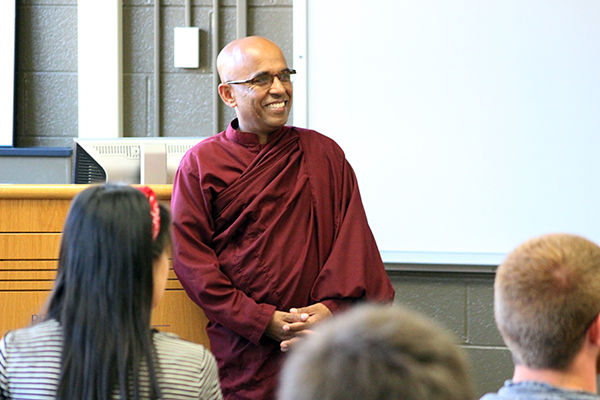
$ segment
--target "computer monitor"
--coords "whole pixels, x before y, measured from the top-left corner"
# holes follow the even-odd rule
[[[157,137],[151,138],[74,139],[73,183],[78,184],[104,183],[149,184],[171,184],[180,161],[185,152],[206,137]]]

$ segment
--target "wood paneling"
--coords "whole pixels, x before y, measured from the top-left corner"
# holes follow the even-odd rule
[[[51,260],[0,260],[0,271],[7,270],[49,270],[47,269],[55,270],[57,266],[57,259]]]
[[[152,313],[152,326],[160,331],[175,333],[184,339],[205,345],[209,349],[210,344],[205,331],[207,320],[201,309],[191,302],[183,289],[166,291],[158,307]],[[42,290],[38,291],[32,290],[6,291],[0,288],[0,306],[1,330],[0,335],[4,335],[9,330],[29,325],[37,318],[51,290]],[[50,282],[49,289],[53,286]]]
[[[39,291],[8,291],[0,290],[0,334],[4,335],[7,331],[26,326],[32,323],[35,318],[39,317],[39,313],[50,292],[49,290]]]
[[[88,185],[0,185],[0,336],[10,330],[26,326],[36,319],[53,286],[56,271],[61,232],[72,198]],[[174,333],[187,340],[210,346],[205,329],[207,320],[202,310],[189,299],[173,271],[171,269],[162,301],[153,313],[152,323],[158,330]],[[169,204],[171,191],[171,185],[151,185],[160,201]]]
[[[61,232],[63,223],[70,204],[70,200],[28,199],[0,199],[0,232]]]
[[[0,233],[0,258],[4,260],[16,259],[21,260],[33,259],[40,260],[51,260],[57,258],[60,241],[60,233],[51,233],[35,232],[33,233]]]
[[[50,199],[54,200],[59,199],[63,199],[70,200],[81,191],[92,185],[77,185],[73,184],[55,185],[42,185],[14,184],[0,184],[0,199]],[[158,199],[169,201],[171,197],[171,193],[172,185],[165,184],[151,185]]]
[[[177,333],[181,338],[194,342],[202,344],[209,348],[210,344],[205,329],[207,320],[202,310],[190,300],[183,289],[177,290],[167,290],[157,308],[153,311],[152,320],[152,326],[161,331]]]

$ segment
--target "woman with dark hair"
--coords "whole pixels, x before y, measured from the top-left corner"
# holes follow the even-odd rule
[[[10,332],[0,342],[0,398],[25,399],[149,399],[221,399],[216,362],[211,353],[203,346],[182,340],[173,335],[150,330],[151,310],[158,304],[165,288],[169,268],[168,253],[170,249],[170,216],[168,210],[158,203],[152,189],[145,187],[139,189],[118,185],[102,185],[85,189],[73,201],[66,220],[62,236],[56,281],[48,302],[43,322],[30,327]]]

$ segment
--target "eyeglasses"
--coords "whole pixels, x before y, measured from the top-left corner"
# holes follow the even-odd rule
[[[268,72],[264,72],[257,75],[252,78],[245,80],[234,80],[223,82],[226,84],[248,84],[259,87],[264,88],[270,87],[273,83],[275,76],[282,83],[287,83],[291,82],[291,75],[296,74],[296,71],[293,69],[287,68],[275,74],[272,74]]]

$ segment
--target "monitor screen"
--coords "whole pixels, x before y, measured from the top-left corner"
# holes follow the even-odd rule
[[[78,184],[102,183],[151,184],[171,184],[180,161],[185,152],[206,137],[158,137],[152,138],[74,139],[74,152],[73,183]]]

